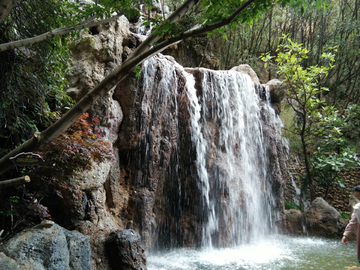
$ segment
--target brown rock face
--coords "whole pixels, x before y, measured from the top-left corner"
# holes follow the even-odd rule
[[[270,92],[271,100],[273,103],[280,103],[283,99],[285,96],[286,92],[286,88],[285,84],[281,81],[277,79],[273,79],[266,83],[266,84],[270,89],[269,88]]]
[[[149,61],[143,69],[147,74],[139,76],[139,81],[132,77],[117,86],[114,96],[119,101],[124,112],[124,119],[120,133],[119,145],[120,167],[122,174],[120,181],[131,187],[129,197],[128,208],[124,210],[125,217],[141,235],[147,246],[156,246],[160,247],[181,245],[194,246],[198,245],[203,212],[201,204],[201,194],[197,186],[196,175],[196,169],[193,158],[196,154],[192,144],[189,123],[188,98],[185,92],[185,86],[186,80],[175,63],[171,58],[160,57],[159,61]],[[168,66],[169,60],[172,66]]]
[[[240,72],[246,74],[248,74],[251,78],[255,84],[260,84],[260,81],[257,75],[253,69],[247,64],[241,64],[243,65],[236,66],[230,69],[232,70]]]

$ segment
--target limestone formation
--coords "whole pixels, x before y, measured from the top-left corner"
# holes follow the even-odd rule
[[[19,269],[17,264],[15,260],[7,256],[2,252],[0,252],[0,270],[17,270]]]
[[[89,32],[83,31],[81,34],[81,38],[72,45],[73,56],[72,61],[73,64],[70,72],[67,77],[71,86],[67,91],[68,94],[76,100],[78,100],[82,97],[106,76],[113,68],[122,63],[123,43],[130,34],[129,29],[129,21],[123,16],[122,16],[114,22],[92,28]]]

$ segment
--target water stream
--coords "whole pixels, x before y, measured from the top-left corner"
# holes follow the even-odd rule
[[[253,270],[336,270],[347,269],[359,265],[355,257],[356,249],[354,241],[345,246],[340,243],[340,239],[333,240],[320,238],[294,237],[279,235],[273,235],[265,239],[230,248],[214,249],[176,249],[169,251],[159,252],[148,257],[148,269],[153,270]]]

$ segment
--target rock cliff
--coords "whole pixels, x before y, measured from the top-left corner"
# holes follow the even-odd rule
[[[101,135],[112,143],[116,161],[93,165],[91,170],[78,173],[73,177],[82,192],[77,201],[66,195],[58,210],[64,213],[56,222],[68,228],[73,228],[90,237],[93,269],[111,265],[105,249],[108,233],[122,229],[132,229],[140,234],[145,249],[183,246],[200,246],[206,241],[212,241],[214,245],[223,246],[244,241],[250,236],[244,230],[251,231],[256,222],[265,227],[274,228],[274,223],[279,220],[282,207],[286,152],[286,145],[281,138],[280,127],[275,111],[271,108],[268,86],[252,82],[250,78],[236,71],[215,71],[200,68],[184,69],[172,57],[159,55],[144,62],[140,76],[130,75],[99,101],[89,113],[100,120]],[[115,22],[82,33],[82,39],[73,45],[73,66],[69,76],[71,86],[67,91],[77,100],[104,77],[111,69],[125,60],[130,51],[141,42],[141,37],[131,33],[126,19],[122,17]],[[241,128],[250,137],[256,132],[255,143],[242,139],[237,128]],[[248,158],[256,177],[248,179],[249,173],[248,165],[240,165]],[[238,114],[238,105],[249,107],[250,114]],[[262,155],[259,161],[248,157],[246,153],[249,148],[254,156]],[[248,189],[245,179],[256,183],[255,189]],[[260,210],[269,218],[262,219],[253,214]],[[243,87],[250,89],[248,94],[238,89]],[[256,206],[256,210],[249,209],[248,204]],[[250,199],[253,193],[258,199]],[[189,97],[191,86],[193,96]],[[233,131],[227,132],[228,126]]]

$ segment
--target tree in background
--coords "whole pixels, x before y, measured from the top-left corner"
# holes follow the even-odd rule
[[[66,85],[65,75],[67,63],[69,61],[68,38],[64,37],[56,37],[50,40],[30,46],[0,52],[0,90],[2,94],[0,101],[0,155],[2,156],[29,138],[35,133],[50,125],[60,108],[71,102],[63,90]],[[61,17],[69,17],[68,13],[58,1],[45,1],[36,0],[32,1],[19,1],[13,6],[12,11],[0,25],[0,43],[6,43],[15,39],[23,39],[38,35],[45,31],[61,26],[60,22],[50,19],[56,14]]]
[[[329,89],[321,86],[320,80],[329,75],[329,71],[334,67],[335,55],[330,52],[324,52],[321,56],[324,65],[321,66],[315,65],[304,67],[303,62],[307,60],[310,51],[299,44],[284,36],[284,43],[278,47],[275,62],[277,66],[279,75],[286,85],[287,89],[287,96],[286,94],[287,105],[291,107],[294,113],[294,117],[292,121],[292,125],[287,127],[287,131],[298,136],[301,142],[301,148],[305,169],[305,173],[301,181],[301,185],[303,198],[306,198],[308,191],[311,199],[314,199],[314,185],[313,180],[315,179],[317,185],[323,186],[328,190],[330,186],[337,185],[343,186],[339,177],[340,172],[358,165],[359,163],[354,150],[348,147],[348,141],[343,138],[341,130],[347,123],[346,119],[338,116],[338,112],[334,106],[326,106],[326,101],[323,97]],[[261,58],[265,63],[265,67],[272,58],[269,54],[264,54]],[[329,50],[336,51],[336,48],[329,48]]]

